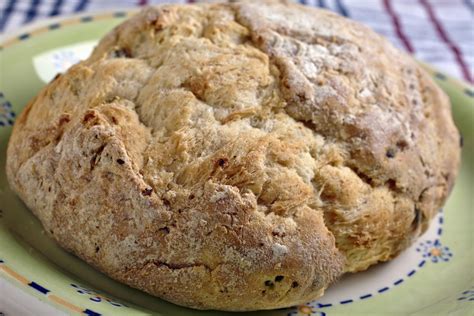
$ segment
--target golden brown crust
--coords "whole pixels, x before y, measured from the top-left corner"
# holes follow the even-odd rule
[[[116,279],[175,303],[202,309],[249,310],[284,307],[315,299],[343,272],[364,270],[370,265],[392,258],[423,232],[451,189],[459,163],[458,133],[452,121],[448,99],[411,58],[405,56],[369,29],[325,11],[276,2],[260,3],[245,2],[228,4],[172,5],[146,9],[108,34],[98,45],[89,59],[75,66],[44,88],[19,117],[10,140],[7,156],[7,175],[12,187],[39,218],[50,235],[65,248]]]

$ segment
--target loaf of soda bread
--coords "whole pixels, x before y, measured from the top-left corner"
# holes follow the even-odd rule
[[[174,303],[195,308],[238,311],[279,308],[306,302],[321,296],[326,288],[345,272],[363,271],[373,264],[392,259],[422,234],[451,191],[460,161],[459,135],[452,119],[449,100],[417,63],[365,26],[323,10],[272,1],[160,6],[144,10],[105,35],[88,59],[77,64],[48,84],[26,108],[16,122],[8,147],[7,174],[12,188],[41,221],[47,233],[60,245],[114,279]]]

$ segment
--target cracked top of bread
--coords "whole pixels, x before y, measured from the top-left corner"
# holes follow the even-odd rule
[[[250,310],[286,307],[315,299],[343,273],[364,270],[375,263],[393,258],[425,231],[452,188],[460,160],[459,135],[452,121],[449,100],[417,63],[368,28],[327,11],[270,1],[188,5],[167,5],[145,9],[107,34],[89,57],[52,81],[31,101],[16,122],[8,148],[7,175],[12,187],[43,224],[47,233],[63,247],[119,281],[175,303],[199,309]]]

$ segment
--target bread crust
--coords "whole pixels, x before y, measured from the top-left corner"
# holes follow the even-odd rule
[[[199,309],[248,310],[279,308],[306,302],[322,295],[325,289],[343,273],[361,271],[378,262],[392,259],[425,231],[452,188],[460,160],[459,135],[453,123],[448,98],[410,57],[406,56],[368,28],[327,11],[277,2],[243,2],[228,4],[167,5],[146,9],[104,36],[90,57],[49,83],[20,115],[13,129],[7,152],[7,176],[12,188],[41,221],[47,233],[63,247],[115,279],[175,303]]]

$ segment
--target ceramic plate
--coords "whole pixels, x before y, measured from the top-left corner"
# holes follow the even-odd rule
[[[63,72],[71,65],[87,56],[99,38],[132,13],[128,12],[113,12],[105,14],[80,16],[48,22],[40,27],[30,28],[4,41],[0,50],[0,279],[12,288],[1,295],[7,297],[17,290],[26,295],[20,304],[24,307],[39,301],[44,305],[59,311],[92,315],[134,315],[147,314],[170,315],[225,315],[221,312],[191,310],[171,304],[114,281],[60,248],[45,235],[39,222],[9,188],[5,173],[5,159],[7,143],[16,117],[28,101],[59,72]],[[450,96],[456,123],[464,136],[463,163],[456,185],[444,209],[439,211],[430,228],[414,245],[391,262],[375,266],[364,272],[344,277],[329,289],[324,297],[304,305],[288,309],[248,313],[250,315],[365,315],[369,314],[458,315],[473,314],[474,307],[473,252],[473,204],[474,154],[474,88],[426,67],[437,82]]]

